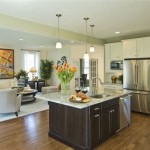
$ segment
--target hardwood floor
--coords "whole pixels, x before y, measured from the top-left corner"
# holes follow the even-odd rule
[[[22,117],[6,121],[0,123],[0,150],[71,150],[73,149],[49,137],[48,136],[48,111],[43,111],[41,112]],[[149,150],[150,148],[150,116],[148,115],[139,114],[135,113],[132,113],[132,121],[131,125],[120,132],[119,132],[102,144],[96,148],[94,149],[97,150]]]
[[[145,114],[136,113],[132,113],[131,116],[132,120],[130,126],[126,128],[119,132],[109,139],[96,148],[95,150],[149,150],[150,148],[150,116]]]

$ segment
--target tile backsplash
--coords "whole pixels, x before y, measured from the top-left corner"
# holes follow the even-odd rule
[[[112,82],[111,78],[113,75],[117,77],[123,73],[121,72],[118,72],[114,73],[105,73],[104,76],[104,82],[107,83],[105,82],[110,82],[111,83]],[[120,81],[117,81],[118,84]]]

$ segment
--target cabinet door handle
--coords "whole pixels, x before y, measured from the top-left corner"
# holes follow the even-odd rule
[[[122,100],[132,96],[131,94],[128,95],[124,97],[120,97],[120,100]]]
[[[110,116],[112,112],[113,111],[109,111],[109,132],[110,134],[110,130],[111,126],[110,128],[110,122],[111,118],[110,117],[112,116]]]
[[[99,110],[99,108],[94,108],[94,110]]]
[[[100,114],[98,114],[94,116],[95,118],[100,116],[98,115]]]

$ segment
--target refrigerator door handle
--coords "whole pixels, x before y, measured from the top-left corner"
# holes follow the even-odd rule
[[[136,72],[137,76],[136,82],[138,85],[138,64],[137,66]]]
[[[134,86],[136,86],[136,63],[135,65],[135,77],[134,82]]]

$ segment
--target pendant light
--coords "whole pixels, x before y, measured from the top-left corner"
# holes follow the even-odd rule
[[[92,30],[91,43],[90,52],[94,52],[95,50],[93,44],[93,29],[94,25],[90,25],[92,29]]]
[[[59,18],[63,15],[59,14],[56,14],[56,15],[58,18],[58,40],[56,44],[56,49],[58,49],[62,48],[62,43],[60,41],[60,35],[59,22]]]
[[[87,20],[90,18],[84,18],[84,19],[86,23],[86,50],[83,57],[84,57],[85,60],[89,60],[89,54],[87,52]]]

